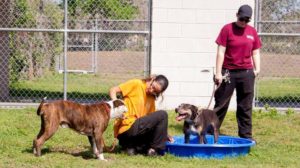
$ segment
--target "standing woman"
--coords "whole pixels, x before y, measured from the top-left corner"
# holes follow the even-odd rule
[[[216,112],[220,122],[220,127],[227,112],[231,96],[236,88],[236,93],[237,109],[236,114],[238,126],[238,135],[243,138],[252,139],[252,106],[254,94],[254,85],[255,77],[260,73],[260,54],[261,42],[256,31],[252,26],[248,25],[252,16],[252,8],[248,5],[242,5],[239,9],[236,15],[237,21],[226,25],[222,28],[216,40],[218,47],[217,51],[215,83],[220,86],[215,93],[215,107],[224,106]],[[223,81],[222,77],[225,73],[230,74],[230,81]]]
[[[155,104],[155,100],[167,89],[168,85],[168,79],[163,75],[159,75],[144,79],[133,79],[114,87],[110,88],[110,96],[112,100],[117,99],[117,94],[121,94],[124,99],[126,105],[129,111],[125,113],[125,118],[120,120],[116,120],[114,127],[115,137],[118,137],[119,143],[123,150],[126,150],[128,155],[133,155],[139,153],[150,155],[155,155],[159,153],[165,149],[165,144],[167,140],[171,140],[173,139],[168,137],[167,129],[168,125],[168,117],[167,112],[162,110],[156,111]]]

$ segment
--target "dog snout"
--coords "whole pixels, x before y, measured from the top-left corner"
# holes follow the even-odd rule
[[[175,108],[175,112],[178,113],[178,108]]]

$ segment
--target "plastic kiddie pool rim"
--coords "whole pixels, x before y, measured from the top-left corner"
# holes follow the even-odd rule
[[[208,144],[199,144],[198,141],[197,136],[192,135],[190,138],[192,143],[188,144],[184,144],[184,136],[174,136],[174,143],[171,143],[167,142],[166,147],[166,152],[177,156],[184,157],[194,157],[194,153],[192,152],[195,152],[195,157],[214,158],[214,152],[216,151],[218,154],[216,158],[231,157],[235,156],[244,155],[248,153],[244,151],[250,151],[250,147],[254,146],[256,144],[255,141],[248,139],[230,136],[219,136],[219,138],[218,143],[214,144],[213,141],[213,136],[211,135],[206,135],[207,141],[208,139]],[[222,154],[224,155],[220,155],[220,149]],[[185,154],[189,149],[188,154]]]

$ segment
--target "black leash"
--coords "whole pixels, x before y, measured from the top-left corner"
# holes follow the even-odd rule
[[[217,89],[222,85],[220,83],[216,88],[217,83],[216,85],[215,79],[215,75],[214,73],[213,79],[214,83],[213,86],[213,90],[209,103],[207,107],[207,109],[209,109],[213,98]],[[222,81],[223,79],[225,83],[226,82],[230,83],[230,74],[228,70],[226,69],[224,76],[222,76]]]

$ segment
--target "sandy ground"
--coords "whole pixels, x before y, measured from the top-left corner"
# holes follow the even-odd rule
[[[80,70],[91,71],[95,70],[96,74],[105,73],[123,74],[127,76],[137,76],[142,75],[145,69],[146,53],[144,52],[121,51],[101,51],[94,53],[89,51],[87,52],[68,52],[68,70]],[[96,53],[96,56],[92,55]]]
[[[300,65],[299,67],[300,59],[300,55],[291,55],[279,54],[261,53],[261,77],[300,77]]]
[[[119,51],[105,51],[97,52],[94,60],[93,52],[80,52],[68,52],[68,69],[73,70],[81,70],[92,71],[94,70],[98,73],[104,73],[129,74],[142,74],[145,68],[145,52]],[[261,77],[300,77],[300,65],[299,67],[300,59],[300,55],[287,55],[281,54],[261,53]],[[94,61],[97,63],[93,66]]]

